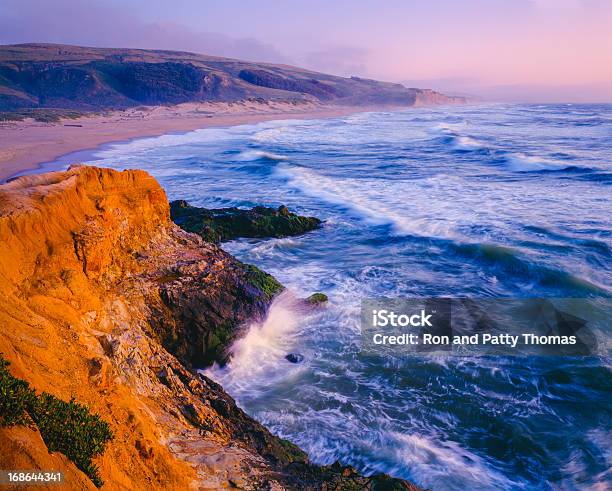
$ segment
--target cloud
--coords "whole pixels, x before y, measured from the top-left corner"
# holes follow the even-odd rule
[[[3,0],[3,5],[0,9],[0,43],[7,44],[31,42],[44,42],[92,46],[158,49],[189,51],[213,55],[276,63],[289,63],[289,59],[271,45],[252,38],[234,38],[220,33],[200,32],[172,22],[144,22],[136,17],[127,10],[94,2],[62,0],[56,0],[52,2],[37,0]]]

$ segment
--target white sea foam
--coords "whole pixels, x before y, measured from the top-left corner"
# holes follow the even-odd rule
[[[361,124],[370,120],[373,115],[383,114],[385,113],[369,112],[363,112],[361,113],[356,113],[346,117],[341,121],[347,124]]]
[[[444,441],[438,437],[432,438],[414,433],[409,434],[392,432],[388,435],[395,444],[389,446],[398,465],[398,469],[410,467],[414,475],[418,475],[423,485],[427,487],[462,490],[468,487],[485,490],[493,490],[524,487],[519,483],[511,481],[491,467],[479,456],[461,447],[458,443],[450,441]]]
[[[548,170],[561,170],[571,166],[567,163],[551,159],[528,155],[524,153],[515,153],[507,156],[506,159],[508,166],[511,170],[519,172],[524,172]]]
[[[249,253],[255,258],[263,258],[272,255],[282,253],[285,251],[296,248],[300,242],[300,238],[290,237],[285,238],[271,239],[262,241],[255,244],[249,244]]]
[[[302,167],[283,165],[276,170],[278,176],[287,178],[290,184],[308,195],[348,208],[372,225],[390,224],[397,235],[412,235],[434,237],[456,237],[456,219],[461,211],[455,204],[447,200],[439,188],[437,179],[422,181],[392,181],[331,178]],[[455,178],[446,178],[443,186],[450,186]]]
[[[285,362],[288,368],[299,369],[301,365],[292,365],[283,358],[289,353],[296,342],[297,331],[300,308],[300,302],[291,292],[286,291],[275,298],[263,322],[255,322],[248,329],[246,335],[235,342],[230,349],[231,358],[228,369],[221,368],[216,365],[204,372],[208,376],[238,391],[248,392],[249,388],[245,383],[250,385],[252,380],[266,380],[270,383],[287,376],[287,370],[278,370],[278,364]]]
[[[274,143],[280,140],[282,136],[288,132],[288,127],[274,127],[264,129],[253,134],[250,139],[253,141],[261,143]]]
[[[443,135],[450,139],[450,143],[456,150],[471,151],[477,150],[488,147],[487,145],[473,137],[462,134],[469,126],[465,123],[441,123],[432,127],[432,132],[437,135]]]
[[[261,150],[248,150],[241,152],[238,156],[238,160],[243,161],[251,161],[263,159],[278,161],[288,160],[287,156],[277,154]]]
[[[431,130],[435,133],[441,133],[445,134],[456,133],[460,132],[462,130],[466,129],[467,126],[465,122],[459,123],[447,123],[443,122],[445,123],[440,123],[434,126]]]
[[[237,127],[229,128],[209,128],[192,131],[182,134],[168,134],[155,137],[140,138],[131,141],[114,143],[95,153],[96,157],[103,158],[107,158],[140,153],[152,150],[156,151],[166,148],[177,148],[194,144],[212,142],[223,140],[228,140],[240,136],[241,132],[245,132],[245,127]]]
[[[485,147],[484,144],[468,136],[457,136],[454,140],[454,147],[460,150],[477,150]]]

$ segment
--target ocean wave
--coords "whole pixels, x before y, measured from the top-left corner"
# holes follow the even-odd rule
[[[459,150],[463,150],[468,151],[481,149],[486,148],[485,144],[467,136],[456,136],[454,140],[454,147]]]
[[[270,152],[259,150],[247,150],[242,152],[238,155],[237,160],[242,161],[268,160],[275,161],[283,161],[288,159],[288,157],[284,155],[281,155]]]
[[[455,149],[461,151],[476,151],[486,149],[491,149],[492,147],[480,141],[473,137],[462,134],[462,131],[468,128],[467,123],[441,123],[435,126],[434,126],[432,130],[434,134],[443,136],[448,143]]]
[[[280,137],[286,133],[288,128],[283,126],[279,127],[267,128],[263,130],[255,132],[250,138],[253,141],[261,143],[270,143],[278,141]]]
[[[356,113],[348,116],[340,120],[346,124],[361,124],[370,121],[374,117],[379,116],[383,116],[389,113],[377,112],[359,112],[361,113]]]
[[[304,193],[350,210],[371,225],[391,225],[393,235],[412,235],[428,237],[457,237],[455,222],[450,218],[422,216],[409,216],[405,214],[405,201],[401,199],[402,195],[407,193],[407,189],[385,189],[381,191],[385,196],[384,200],[379,199],[376,185],[383,185],[379,181],[375,183],[360,179],[346,179],[332,178],[303,167],[291,166],[282,164],[274,170],[277,175],[288,180],[290,184]],[[397,182],[390,185],[403,185]]]
[[[581,175],[574,176],[573,179],[601,184],[606,185],[612,184],[612,173],[608,172],[599,172],[583,173],[582,171]]]
[[[229,142],[240,137],[242,133],[246,132],[245,126],[237,126],[229,128],[208,128],[200,129],[178,134],[168,134],[152,137],[146,137],[109,144],[95,152],[96,158],[115,158],[119,156],[131,155],[140,153],[141,154],[152,151],[156,152],[165,148],[172,148],[182,152],[189,149],[194,145],[223,141]]]
[[[432,130],[435,132],[440,133],[448,134],[449,133],[456,133],[462,130],[467,128],[467,124],[465,122],[457,123],[449,123],[443,122],[445,123],[440,123],[434,126]]]
[[[578,247],[587,249],[595,253],[608,257],[612,257],[612,252],[611,248],[605,240],[598,238],[604,231],[598,231],[591,237],[586,238],[577,233],[572,233],[568,231],[563,231],[555,230],[542,226],[527,224],[523,226],[524,230],[539,237],[543,236],[551,240],[562,242],[566,247]]]
[[[261,241],[255,244],[249,244],[249,251],[252,257],[259,259],[273,255],[277,256],[297,248],[301,241],[301,237],[287,237],[285,238],[278,238]]]
[[[586,296],[601,295],[607,296],[611,293],[605,287],[586,280],[569,272],[530,261],[525,257],[522,252],[512,248],[493,244],[472,244],[455,244],[454,249],[460,254],[472,257],[484,263],[488,263],[516,277],[523,277],[528,284],[537,284],[550,288],[557,289],[565,293],[570,292],[574,294]]]
[[[551,486],[575,488],[609,480],[603,455],[610,436],[601,421],[610,366],[605,355],[588,363],[606,363],[601,369],[583,369],[584,360],[472,358],[461,360],[397,356],[385,358],[361,354],[361,299],[371,297],[439,296],[494,297],[504,296],[587,297],[590,305],[610,296],[610,233],[603,185],[610,181],[610,144],[600,129],[574,128],[574,109],[541,107],[527,111],[510,105],[499,108],[422,108],[386,115],[376,113],[336,120],[262,123],[229,131],[209,129],[174,146],[176,135],[160,142],[159,151],[126,147],[107,163],[141,163],[161,180],[169,195],[209,207],[284,202],[292,209],[307,209],[326,220],[326,227],[313,235],[281,239],[232,241],[222,246],[243,261],[261,266],[300,298],[321,290],[331,297],[327,307],[301,313],[286,294],[276,299],[264,321],[252,321],[244,338],[234,344],[229,365],[204,372],[222,384],[245,410],[279,435],[301,445],[317,463],[329,464],[339,459],[365,473],[386,472],[434,489],[547,489]],[[301,364],[290,364],[283,356],[294,351],[306,356]],[[593,411],[581,411],[584,400],[593,401]],[[271,161],[265,152],[291,158]]]
[[[531,156],[524,153],[513,153],[505,156],[505,161],[510,169],[517,172],[551,171],[565,170],[569,168],[576,167],[575,165],[560,161],[536,156]]]
[[[397,464],[386,471],[392,474],[401,470],[408,464],[414,476],[419,476],[419,482],[426,487],[462,490],[471,487],[475,489],[494,490],[513,488],[525,488],[524,484],[512,481],[494,469],[483,459],[477,455],[461,447],[458,443],[451,441],[444,441],[434,435],[430,437],[414,433],[410,434],[395,432],[390,432],[388,436],[394,444],[389,446]]]

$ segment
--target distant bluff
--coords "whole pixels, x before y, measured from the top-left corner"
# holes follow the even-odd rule
[[[377,105],[409,106],[427,104],[443,104],[465,102],[464,98],[447,96],[428,89],[407,88],[400,84],[389,83],[355,77],[347,78],[329,75],[286,65],[256,63],[184,52],[152,50],[93,48],[48,44],[0,45],[0,111],[28,108],[50,108],[90,110],[119,109],[143,105],[175,104],[188,102],[221,101],[229,102],[253,98],[267,100],[307,101],[354,106]]]

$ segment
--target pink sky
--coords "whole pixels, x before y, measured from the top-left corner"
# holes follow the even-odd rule
[[[261,61],[285,62],[340,75],[356,75],[481,96],[489,99],[543,101],[612,101],[612,0],[291,0],[283,2],[275,0],[225,0],[221,2],[194,0],[3,0],[0,6],[0,43],[53,42],[98,46],[154,48],[186,50]]]

